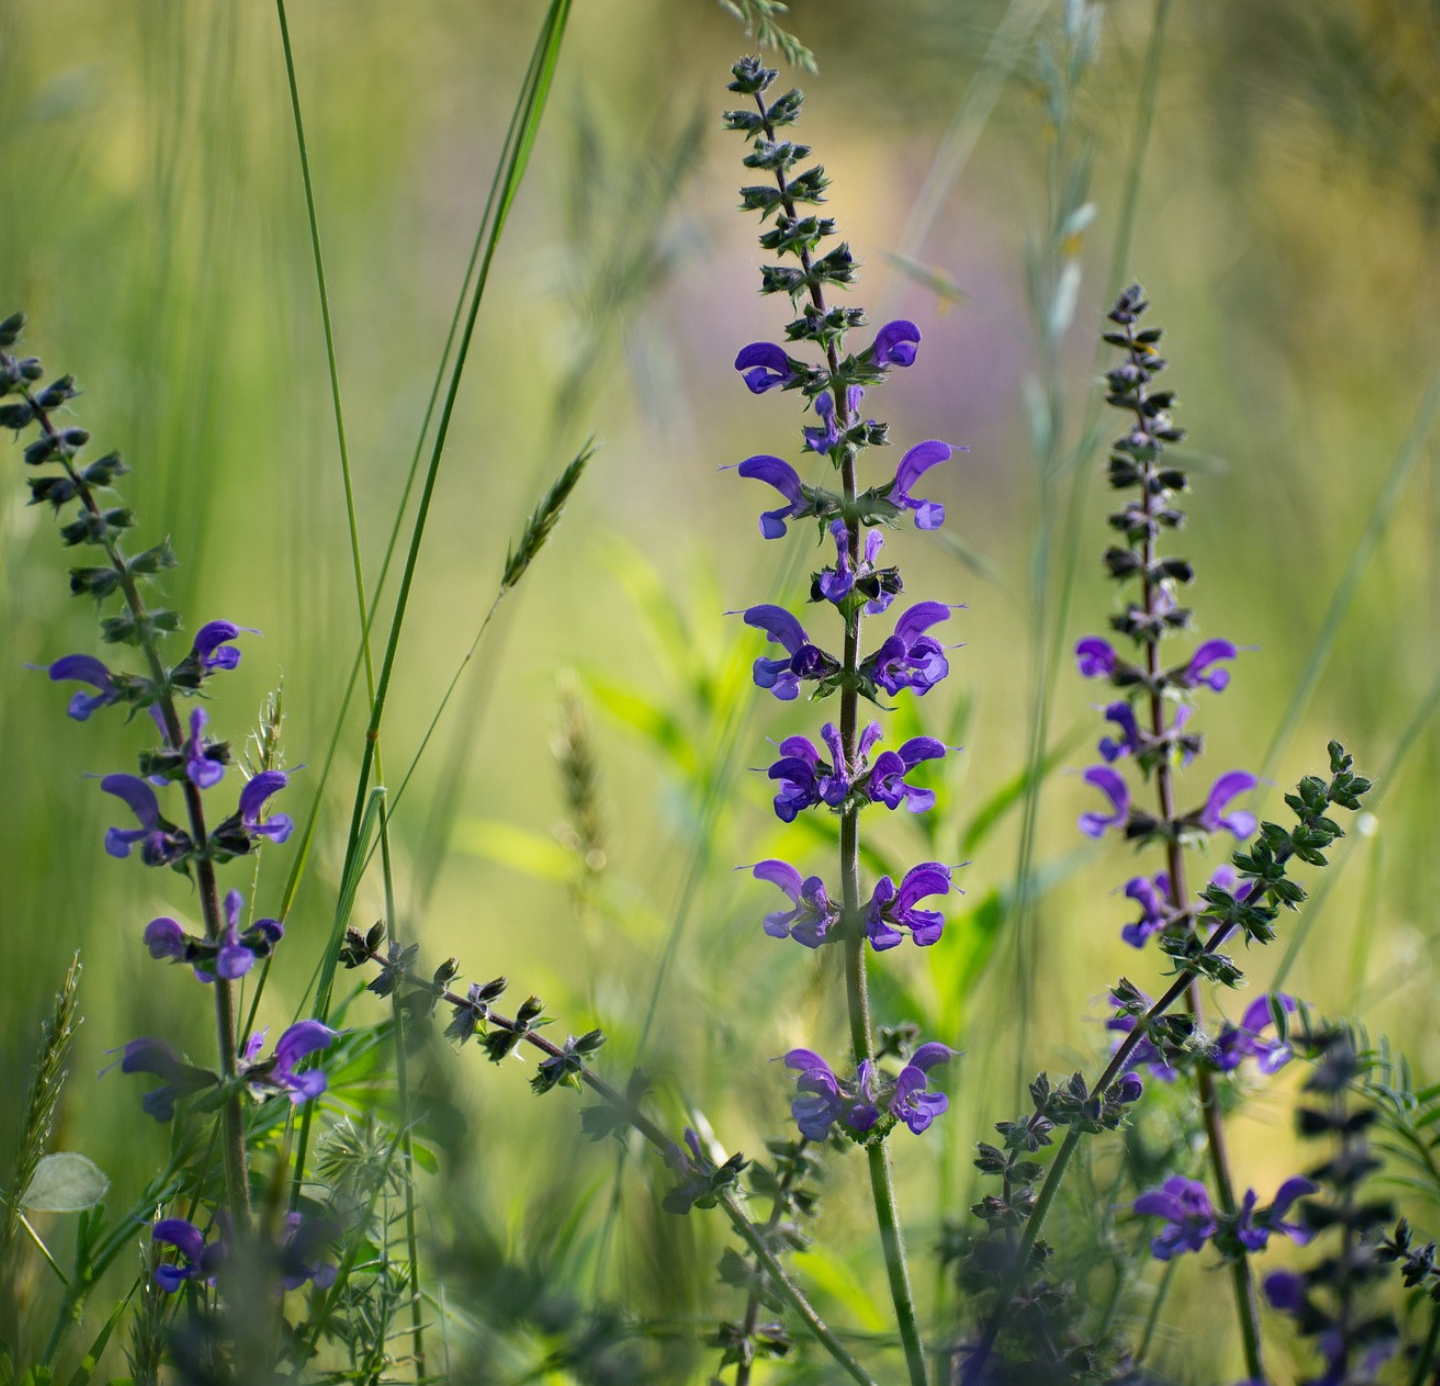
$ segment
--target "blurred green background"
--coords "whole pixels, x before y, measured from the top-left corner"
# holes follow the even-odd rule
[[[1022,810],[975,822],[1024,766],[1037,674],[1032,628],[1039,572],[1056,621],[1072,483],[1083,522],[1065,640],[1101,629],[1114,597],[1099,564],[1106,499],[1095,465],[1043,474],[1034,442],[1056,420],[1059,457],[1082,436],[1151,57],[1160,64],[1125,276],[1144,282],[1163,326],[1196,486],[1183,551],[1196,561],[1200,629],[1246,646],[1230,691],[1201,705],[1209,757],[1190,779],[1197,801],[1213,772],[1262,766],[1278,785],[1317,768],[1333,735],[1373,774],[1401,755],[1287,983],[1326,1013],[1353,1011],[1440,1074],[1434,1011],[1440,735],[1421,715],[1440,666],[1440,456],[1415,421],[1440,362],[1435,265],[1440,159],[1435,8],[1419,0],[1104,4],[1096,61],[1056,112],[1039,49],[1066,50],[1059,4],[799,0],[787,22],[816,52],[803,132],[834,179],[830,209],[865,267],[855,302],[921,323],[921,358],[878,401],[898,446],[935,436],[971,448],[935,482],[955,545],[907,530],[892,539],[911,594],[956,602],[954,675],[920,706],[926,728],[965,743],[948,767],[931,843],[911,823],[866,824],[889,861],[968,860],[951,930],[929,958],[906,948],[882,963],[881,1018],[915,1017],[966,1052],[940,1140],[895,1143],[917,1248],[968,1203],[968,1146],[1010,1108],[1024,1066],[1087,1064],[1103,1049],[1103,992],[1122,969],[1153,991],[1157,965],[1119,942],[1127,848],[1083,845],[1074,827],[1099,721],[1067,655],[1049,683],[1050,742],[1065,749],[1039,803],[1028,913],[1012,910]],[[769,892],[732,868],[774,853],[823,870],[824,834],[778,829],[760,775],[772,740],[823,721],[815,708],[782,709],[748,682],[757,640],[725,611],[804,594],[791,549],[758,539],[759,490],[716,470],[759,450],[798,456],[793,396],[749,397],[729,364],[743,343],[779,337],[784,307],[759,298],[753,221],[734,213],[741,147],[717,129],[729,64],[747,45],[734,19],[708,0],[606,0],[577,7],[535,160],[501,247],[451,436],[383,738],[393,786],[492,600],[508,542],[552,477],[593,431],[603,443],[560,528],[483,643],[395,815],[402,921],[430,954],[541,995],[568,1030],[604,1025],[616,1074],[637,1057],[656,1074],[674,1126],[705,1119],[728,1149],[752,1150],[789,1120],[776,1055],[798,1042],[839,1050],[842,1015],[835,963],[762,936]],[[312,795],[358,634],[324,346],[278,30],[269,5],[0,5],[0,310],[29,313],[28,347],[85,388],[75,410],[101,449],[122,448],[145,543],[168,533],[184,563],[169,586],[192,626],[220,616],[262,629],[210,707],[217,731],[239,742],[281,679],[296,817]],[[489,0],[299,0],[290,14],[330,285],[367,573],[376,572],[540,7]],[[23,666],[96,646],[92,613],[65,594],[66,553],[26,493],[17,452],[0,472],[0,842],[0,1131],[20,1103],[38,1024],[74,948],[85,956],[84,1025],[58,1146],[93,1153],[128,1199],[163,1146],[119,1074],[96,1081],[106,1052],[138,1032],[208,1036],[198,989],[159,973],[138,942],[146,918],[193,908],[182,882],[111,862],[100,845],[112,809],[87,776],[129,767],[147,729],[64,719],[66,694]],[[494,1073],[468,1052],[429,1080],[454,1087],[469,1126],[453,1150],[467,1198],[517,1257],[564,1241],[565,1275],[637,1310],[707,1321],[719,1227],[658,1213],[640,1161],[611,1250],[599,1252],[615,1160],[579,1144],[573,1101],[531,1099],[519,1065]],[[299,1002],[329,925],[362,731],[353,709],[266,1010],[281,1025]],[[800,1258],[823,1306],[877,1329],[865,1216],[833,1199],[825,1252]],[[1244,1182],[1268,1189],[1286,1172],[1286,1078],[1251,1103],[1236,1136]],[[555,745],[577,714],[601,777],[596,835],[578,850]],[[1048,340],[1029,303],[1066,264],[1082,272],[1069,329]],[[270,851],[254,885],[261,910],[275,908],[290,858]],[[1097,208],[1083,231],[1056,234],[1068,198]],[[383,913],[378,876],[362,887],[357,923]],[[678,1277],[675,1238],[711,1248]],[[1252,974],[1267,984],[1285,934]],[[1286,711],[1309,664],[1314,693]],[[1327,641],[1335,592],[1351,593]]]

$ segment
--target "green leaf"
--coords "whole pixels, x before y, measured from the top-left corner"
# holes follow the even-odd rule
[[[504,822],[474,818],[461,818],[456,822],[452,836],[452,847],[461,852],[495,862],[519,873],[536,879],[567,882],[576,876],[577,858],[549,836]]]
[[[43,1157],[20,1201],[21,1206],[32,1211],[57,1212],[77,1212],[98,1204],[111,1186],[108,1176],[86,1156],[76,1153],[57,1153]]]

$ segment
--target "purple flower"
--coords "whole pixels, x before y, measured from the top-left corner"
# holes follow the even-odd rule
[[[766,632],[770,640],[781,645],[788,653],[785,659],[758,658],[753,667],[754,682],[760,687],[770,689],[778,699],[789,701],[797,696],[801,680],[808,678],[822,678],[840,669],[836,661],[812,644],[799,622],[788,610],[774,605],[759,605],[744,612],[745,623]]]
[[[119,700],[121,692],[109,670],[97,657],[81,654],[64,656],[47,667],[50,681],[73,681],[88,684],[98,691],[93,695],[77,692],[72,698],[67,710],[70,717],[78,721],[85,721],[96,711]]]
[[[221,1238],[207,1245],[206,1236],[193,1224],[179,1217],[157,1221],[152,1228],[152,1242],[173,1247],[181,1254],[182,1265],[162,1264],[156,1268],[155,1279],[160,1288],[168,1293],[176,1293],[188,1279],[196,1279],[208,1284],[213,1283],[215,1274],[228,1256],[228,1245]]]
[[[1203,685],[1218,693],[1226,687],[1231,679],[1229,671],[1222,668],[1211,669],[1218,661],[1233,659],[1238,655],[1237,647],[1229,641],[1217,639],[1202,643],[1185,666],[1171,672],[1170,681],[1178,687],[1190,689]]]
[[[802,879],[795,867],[771,858],[756,864],[751,870],[754,877],[778,886],[791,901],[793,909],[769,913],[764,920],[764,932],[777,938],[791,937],[806,947],[816,948],[826,941],[827,934],[839,919],[840,909],[830,902],[822,880],[817,875]]]
[[[901,930],[909,929],[917,946],[929,946],[940,938],[944,925],[944,917],[940,912],[915,908],[918,901],[929,896],[947,894],[950,888],[950,868],[939,863],[930,862],[911,867],[898,888],[889,875],[881,877],[868,904],[865,920],[866,933],[873,948],[882,951],[900,944],[904,936]]]
[[[861,664],[862,673],[873,679],[876,685],[892,696],[908,687],[921,697],[948,674],[949,666],[943,648],[937,640],[924,633],[932,626],[948,618],[952,608],[940,602],[921,602],[911,607],[899,618],[892,634]]]
[[[877,333],[872,350],[872,359],[874,364],[881,367],[909,367],[915,360],[917,346],[921,340],[921,334],[916,324],[907,320],[894,320],[884,325]]]
[[[265,1031],[252,1035],[242,1056],[245,1081],[255,1087],[285,1092],[293,1105],[309,1100],[326,1091],[327,1081],[324,1072],[318,1068],[298,1073],[297,1066],[309,1055],[326,1048],[338,1038],[338,1032],[314,1019],[297,1022],[285,1030],[276,1044],[271,1058],[261,1061],[257,1059],[265,1037]]]
[[[1133,1207],[1138,1215],[1163,1217],[1171,1224],[1152,1239],[1151,1250],[1155,1260],[1168,1261],[1178,1254],[1199,1251],[1218,1229],[1218,1221],[1203,1183],[1173,1175],[1158,1189],[1142,1194]]]
[[[777,345],[766,342],[754,342],[742,348],[735,359],[734,368],[741,371],[746,385],[753,394],[762,394],[774,387],[787,385],[796,378],[795,368],[784,350]]]
[[[338,1229],[331,1220],[322,1218],[305,1218],[297,1212],[290,1212],[285,1217],[286,1237],[279,1255],[282,1287],[287,1291],[297,1289],[311,1281],[317,1289],[328,1289],[337,1278],[338,1267],[321,1260],[321,1254],[336,1237]]]
[[[1178,1078],[1178,1072],[1167,1060],[1162,1052],[1149,1037],[1145,1036],[1138,1041],[1131,1051],[1125,1069],[1127,1073],[1141,1066],[1148,1067],[1156,1080],[1168,1083]],[[1119,1013],[1106,1022],[1106,1030],[1122,1037],[1130,1035],[1140,1022],[1134,1014]],[[1150,999],[1142,994],[1138,1000],[1148,1011],[1153,1004]],[[1120,1006],[1119,998],[1112,993],[1112,1005]],[[1123,1042],[1123,1038],[1116,1041],[1116,1046]]]
[[[263,821],[261,816],[268,799],[288,785],[288,777],[282,770],[261,771],[252,777],[241,792],[239,803],[239,815],[242,827],[250,837],[268,837],[278,844],[285,842],[293,831],[293,820],[286,815],[276,814]]]
[[[744,479],[758,479],[772,486],[784,496],[788,504],[775,510],[762,513],[760,520],[761,534],[767,539],[779,538],[787,533],[786,521],[809,512],[810,504],[796,470],[782,459],[768,455],[755,455],[738,465],[738,474]]]
[[[837,519],[830,525],[830,532],[836,544],[837,556],[835,569],[824,569],[817,580],[818,589],[825,599],[838,604],[848,596],[855,583],[856,575],[849,558],[849,531],[844,521]],[[878,530],[871,530],[870,537],[877,535]]]
[[[874,594],[864,607],[866,614],[879,614],[888,608],[899,589],[897,570],[891,569],[880,572],[877,568],[877,559],[885,539],[879,529],[872,528],[866,534],[863,557],[857,567],[852,567],[849,554],[850,535],[844,521],[836,519],[830,526],[830,532],[836,544],[837,556],[834,568],[823,569],[812,584],[812,600],[828,600],[837,604],[843,602],[857,584],[862,584],[862,592]]]
[[[1085,782],[1101,790],[1111,802],[1112,812],[1108,815],[1097,812],[1082,813],[1077,825],[1084,834],[1099,839],[1109,827],[1124,827],[1129,817],[1129,793],[1125,780],[1116,772],[1106,767],[1096,766],[1086,771],[1082,777]]]
[[[934,806],[936,796],[933,791],[916,788],[904,782],[904,776],[923,761],[943,758],[948,748],[936,738],[923,736],[909,739],[898,750],[881,752],[871,769],[865,787],[865,792],[872,802],[882,803],[894,811],[903,800],[910,812],[925,812]]]
[[[1126,1104],[1133,1104],[1143,1095],[1144,1085],[1139,1075],[1133,1072],[1126,1072],[1117,1082],[1115,1092],[1119,1102]]]
[[[177,1051],[163,1041],[148,1037],[131,1040],[123,1048],[120,1066],[123,1073],[149,1073],[161,1079],[161,1085],[142,1096],[141,1105],[146,1114],[163,1123],[173,1119],[176,1102],[192,1093],[214,1085],[218,1080],[214,1074],[186,1063]]]
[[[1150,936],[1164,930],[1170,919],[1170,883],[1168,873],[1161,872],[1152,877],[1136,877],[1127,882],[1124,893],[1141,906],[1142,914],[1139,920],[1125,926],[1121,932],[1122,939],[1135,948],[1142,948]]]
[[[792,1102],[792,1114],[802,1135],[811,1140],[821,1141],[827,1138],[831,1126],[839,1119],[858,1132],[869,1130],[880,1117],[873,1099],[874,1070],[869,1061],[861,1062],[855,1083],[841,1083],[821,1056],[809,1049],[795,1048],[782,1057],[785,1065],[798,1073],[797,1095]]]
[[[948,1100],[944,1094],[927,1092],[926,1087],[928,1070],[936,1064],[946,1062],[956,1053],[943,1043],[931,1042],[917,1048],[899,1075],[890,1105],[891,1113],[917,1135],[925,1131],[935,1118],[948,1110]]]
[[[142,940],[156,960],[168,958],[173,961],[182,961],[185,956],[188,936],[176,920],[169,917],[158,917],[147,923]]]
[[[1106,719],[1116,724],[1120,731],[1119,739],[1106,736],[1098,744],[1099,752],[1107,763],[1112,763],[1123,755],[1137,753],[1141,748],[1140,732],[1133,707],[1128,701],[1121,700],[1109,704],[1104,711]]]
[[[1256,998],[1247,1008],[1238,1027],[1227,1021],[1216,1041],[1215,1065],[1221,1072],[1232,1072],[1246,1058],[1254,1058],[1261,1073],[1267,1075],[1274,1073],[1294,1056],[1289,1043],[1262,1038],[1263,1032],[1274,1024],[1271,994]],[[1272,1001],[1288,1014],[1296,1011],[1296,1002],[1290,995],[1274,993]]]
[[[1232,771],[1215,782],[1203,808],[1192,817],[1195,824],[1207,832],[1214,832],[1225,829],[1241,840],[1254,831],[1257,822],[1254,814],[1244,810],[1238,810],[1226,816],[1223,811],[1231,800],[1240,794],[1253,790],[1259,782],[1255,776],[1243,771]]]
[[[249,628],[243,628],[229,621],[218,620],[207,623],[197,631],[192,648],[191,656],[201,671],[232,670],[238,666],[242,653],[231,645],[241,632],[256,633]]]
[[[808,738],[799,735],[786,738],[780,745],[781,758],[769,768],[768,777],[782,786],[774,801],[775,812],[783,822],[793,822],[800,811],[822,802],[837,808],[850,793],[850,781],[845,772],[843,750],[838,730],[831,722],[822,727],[821,735],[831,753],[831,762],[822,761],[819,751]],[[878,724],[872,724],[874,736],[867,727],[868,742],[858,752],[862,755],[879,731]]]
[[[203,709],[197,706],[190,714],[190,737],[184,747],[187,776],[198,789],[208,789],[220,781],[224,774],[224,762],[208,756],[203,731],[208,719]]]
[[[243,898],[239,891],[231,889],[225,896],[223,905],[227,923],[219,941],[214,961],[214,973],[196,967],[195,976],[204,983],[212,982],[216,975],[227,981],[238,980],[252,968],[256,955],[240,941],[238,924],[243,905]]]
[[[1107,677],[1112,674],[1118,662],[1118,658],[1112,646],[1106,641],[1097,637],[1086,637],[1078,642],[1076,648],[1077,665],[1082,678]]]
[[[119,798],[132,810],[140,824],[138,829],[109,828],[105,838],[105,851],[114,858],[127,858],[133,844],[140,843],[142,860],[149,866],[163,866],[182,861],[192,850],[193,844],[189,836],[161,816],[155,793],[143,779],[125,774],[112,774],[101,779],[102,790]]]
[[[910,490],[927,470],[949,459],[952,454],[951,446],[936,440],[930,440],[918,444],[908,450],[901,459],[894,479],[884,497],[892,504],[900,508],[914,511],[916,528],[928,531],[937,529],[944,523],[944,504],[911,497]]]
[[[1257,1194],[1249,1189],[1244,1196],[1235,1227],[1237,1240],[1249,1251],[1258,1251],[1265,1248],[1272,1233],[1281,1233],[1303,1247],[1312,1239],[1313,1231],[1299,1224],[1284,1221],[1285,1215],[1297,1200],[1318,1191],[1318,1185],[1303,1176],[1295,1176],[1285,1181],[1280,1187],[1272,1204],[1256,1213]]]
[[[1264,1291],[1272,1307],[1281,1312],[1292,1315],[1299,1315],[1304,1307],[1306,1292],[1306,1281],[1303,1275],[1288,1271],[1275,1271],[1266,1276],[1263,1282]]]
[[[832,392],[826,391],[815,398],[814,410],[821,423],[820,427],[806,426],[802,428],[806,449],[821,454],[828,454],[840,442],[841,432],[835,414],[835,402]],[[851,385],[846,389],[846,410],[848,418],[856,418],[864,391],[860,387]]]

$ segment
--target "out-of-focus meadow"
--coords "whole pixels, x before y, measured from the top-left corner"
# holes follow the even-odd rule
[[[1024,802],[1012,789],[1025,764],[1040,653],[1066,601],[1065,643],[1102,627],[1114,597],[1100,564],[1107,500],[1093,453],[1078,472],[1059,465],[1092,421],[1098,323],[1119,276],[1143,281],[1166,339],[1196,481],[1185,534],[1202,631],[1246,646],[1230,690],[1202,707],[1211,770],[1248,767],[1284,786],[1342,738],[1383,794],[1312,922],[1286,985],[1327,1013],[1354,1012],[1440,1079],[1435,1016],[1440,730],[1421,717],[1440,665],[1440,452],[1416,425],[1440,364],[1440,286],[1434,273],[1440,166],[1436,20],[1419,0],[1107,4],[1099,53],[1057,129],[1036,44],[1062,45],[1059,6],[1025,0],[800,0],[789,21],[816,53],[803,133],[834,179],[829,206],[865,267],[854,301],[922,325],[922,356],[879,400],[899,445],[937,436],[971,450],[939,482],[952,540],[898,534],[911,593],[963,603],[952,677],[919,705],[926,729],[966,748],[949,760],[932,841],[899,821],[875,827],[876,861],[967,860],[945,948],[887,965],[879,1004],[965,1051],[941,1139],[898,1152],[920,1254],[971,1200],[968,1146],[1008,1109],[1025,1068],[1087,1065],[1103,1048],[1103,992],[1122,970],[1153,990],[1155,967],[1118,940],[1128,849],[1078,837],[1098,696],[1061,657],[1045,694],[1058,765],[1041,794],[1025,914],[1013,910]],[[804,592],[791,550],[759,540],[757,489],[717,469],[761,450],[797,456],[795,396],[749,397],[730,363],[743,343],[780,336],[784,306],[759,297],[753,223],[735,212],[740,147],[717,129],[742,31],[709,0],[607,0],[576,7],[544,128],[487,290],[417,578],[383,741],[392,795],[493,598],[509,540],[552,478],[593,432],[602,444],[553,539],[484,639],[394,812],[400,920],[429,956],[537,993],[571,1033],[602,1024],[616,1075],[639,1058],[676,1115],[747,1151],[788,1123],[786,1085],[771,1056],[844,1033],[835,962],[762,936],[768,890],[732,868],[775,854],[816,866],[829,839],[779,827],[767,803],[767,741],[821,721],[809,707],[783,709],[749,683],[758,639],[726,611]],[[28,346],[84,386],[77,410],[101,447],[123,449],[146,543],[168,533],[183,561],[169,588],[193,625],[222,616],[263,631],[209,708],[218,731],[237,739],[281,680],[296,817],[312,795],[359,635],[325,349],[279,34],[269,6],[56,3],[0,9],[0,310],[29,313]],[[539,12],[510,3],[302,1],[291,11],[368,579],[377,571]],[[0,1132],[12,1126],[41,1018],[75,948],[85,957],[82,1032],[59,1145],[93,1153],[129,1200],[164,1147],[104,1054],[137,1033],[209,1034],[203,998],[159,974],[138,941],[145,919],[188,908],[180,878],[123,869],[101,850],[110,807],[87,776],[129,767],[143,728],[65,719],[63,692],[24,666],[95,647],[93,612],[66,593],[66,558],[13,453],[0,474],[0,843]],[[579,1141],[574,1102],[531,1098],[521,1066],[494,1071],[472,1052],[426,1059],[427,1084],[460,1114],[434,1133],[461,1198],[517,1259],[549,1257],[575,1285],[674,1324],[709,1313],[713,1256],[678,1256],[677,1240],[722,1240],[720,1227],[660,1213],[640,1163],[604,1251],[614,1155]],[[364,724],[352,707],[267,1007],[282,1025],[299,1003],[329,927]],[[864,1218],[834,1198],[824,1251],[799,1258],[821,1304],[879,1328],[861,1285],[877,1273]],[[1289,1139],[1285,1081],[1248,1107],[1235,1141],[1255,1185],[1274,1187]],[[1032,276],[1081,271],[1069,329],[1050,344],[1026,304]],[[578,738],[600,775],[593,816],[577,827],[561,768]],[[1087,170],[1094,220],[1057,237],[1057,214]],[[269,850],[254,885],[262,911],[276,907],[290,860]],[[383,912],[378,875],[361,887],[356,923]],[[1136,198],[1128,256],[1111,263],[1130,196]],[[1046,635],[1035,640],[1036,581],[1044,581]],[[1269,981],[1289,933],[1252,978]]]

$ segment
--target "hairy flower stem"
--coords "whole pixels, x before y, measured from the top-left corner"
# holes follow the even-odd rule
[[[249,1180],[240,1094],[234,1083],[237,1072],[236,1027],[232,983],[217,975],[213,984],[220,1065],[228,1092],[221,1110],[228,1207],[238,1236],[249,1229],[250,1209]],[[165,668],[149,619],[149,614],[134,577],[117,542],[107,537],[101,542],[136,625],[137,637],[149,668],[167,741],[175,748],[184,746],[185,737]],[[187,778],[181,781],[192,838],[196,846],[196,876],[207,940],[219,940],[223,929],[223,919],[200,789]],[[86,511],[98,519],[102,513],[91,489],[62,447],[56,454]],[[58,431],[31,391],[23,387],[19,391],[45,434],[58,441]]]
[[[788,1205],[788,1196],[798,1171],[801,1167],[799,1157],[809,1143],[803,1136],[795,1150],[796,1158],[781,1179],[773,1199],[771,1213],[763,1232],[767,1237],[773,1235]],[[758,1324],[761,1302],[757,1286],[749,1291],[742,1327],[742,1337],[747,1343],[753,1339]],[[733,1386],[749,1386],[753,1359],[746,1358],[738,1362]],[[754,1270],[758,1278],[763,1272],[763,1264],[757,1258]]]
[[[1174,764],[1172,748],[1163,741],[1169,730],[1160,686],[1160,586],[1151,576],[1156,562],[1156,514],[1160,506],[1158,488],[1151,484],[1156,470],[1152,460],[1144,464],[1144,509],[1152,521],[1143,544],[1143,596],[1145,611],[1151,622],[1145,648],[1146,671],[1151,684],[1148,698],[1151,733],[1160,749],[1155,774],[1160,820],[1167,824],[1175,822]],[[1207,1139],[1207,1149],[1217,1198],[1224,1215],[1234,1216],[1236,1207],[1223,1115],[1219,1108],[1213,1073],[1200,1065],[1195,1072],[1196,1091]],[[1230,1272],[1249,1379],[1264,1380],[1259,1305],[1247,1257],[1241,1255],[1230,1261]],[[1173,834],[1166,842],[1169,903],[1178,916],[1190,908],[1184,848]],[[1198,1028],[1203,1028],[1204,1009],[1200,978],[1192,976],[1185,991],[1186,1005]],[[1136,389],[1136,425],[1143,429],[1148,421],[1143,409],[1144,388]],[[1131,346],[1132,361],[1140,364],[1142,348]]]
[[[763,1229],[756,1227],[731,1192],[721,1192],[718,1196],[721,1207],[766,1274],[813,1335],[852,1379],[864,1386],[878,1385],[831,1331],[797,1285],[789,1277],[766,1242]],[[600,1077],[588,1065],[578,1065],[578,1078],[609,1107],[622,1114],[630,1125],[662,1156],[672,1150],[676,1143],[627,1096]],[[551,1058],[565,1058],[565,1050],[532,1029],[487,1007],[484,1016],[486,1024],[514,1035]],[[404,981],[412,990],[433,996],[439,1004],[469,1009],[469,1000],[434,982],[416,980],[407,976]],[[368,960],[384,968],[388,960],[376,949],[359,949]]]
[[[854,1063],[874,1062],[874,1047],[869,1012],[860,894],[858,807],[848,807],[841,816],[840,849],[847,1004]],[[867,1149],[872,1193],[897,1321],[912,1386],[926,1386],[926,1367],[888,1159],[883,1144]],[[858,606],[846,619],[839,723],[842,747],[848,765],[854,763],[857,742],[861,615]],[[859,567],[861,526],[852,520],[858,493],[855,448],[846,445],[840,469],[848,534],[848,555],[852,567]],[[812,275],[812,261],[808,250],[801,248],[798,256],[809,284],[809,298],[822,318],[827,312],[824,294]],[[844,388],[837,383],[832,387],[837,425],[843,434],[854,423]],[[789,195],[783,169],[774,172],[786,216],[798,220],[795,204]],[[837,345],[831,339],[826,346],[826,358],[832,380],[838,379],[840,362]],[[754,96],[769,141],[777,137],[760,92]]]

